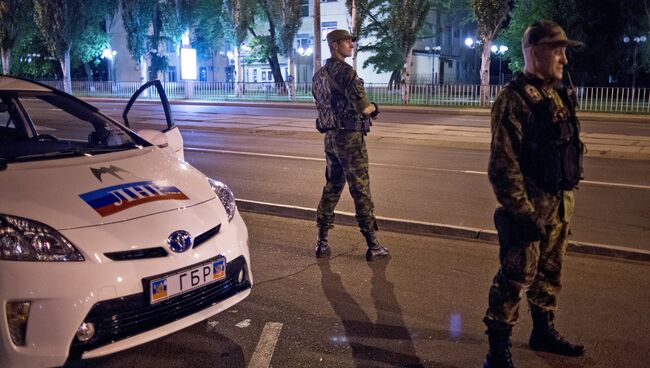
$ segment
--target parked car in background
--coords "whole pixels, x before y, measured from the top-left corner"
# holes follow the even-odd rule
[[[201,321],[238,303],[251,294],[252,280],[247,228],[236,208],[234,195],[226,185],[201,173],[182,159],[183,142],[159,81],[145,83],[130,100],[124,113],[125,125],[116,122],[84,101],[41,84],[17,78],[0,75],[0,250],[0,367],[46,367],[63,365],[67,360],[102,356],[153,340]],[[144,130],[136,133],[126,127],[130,109],[142,95],[159,96],[166,119],[164,131]]]

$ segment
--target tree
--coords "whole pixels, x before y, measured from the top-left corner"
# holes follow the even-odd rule
[[[489,82],[490,51],[493,39],[499,30],[509,11],[508,0],[472,0],[471,6],[478,26],[478,36],[482,41],[483,47],[480,77],[481,81],[480,96],[480,104],[484,106],[489,104]]]
[[[302,5],[300,0],[280,0],[280,4],[281,10],[279,15],[280,23],[280,34],[279,41],[281,53],[288,59],[289,75],[289,94],[292,99],[295,95],[295,54],[294,45],[293,43],[296,35],[302,24]]]
[[[413,47],[417,39],[418,32],[423,28],[426,17],[430,10],[434,9],[439,11],[450,8],[451,3],[447,0],[370,0],[368,8],[376,9],[378,16],[374,15],[365,9],[366,15],[372,19],[367,30],[361,33],[375,36],[380,41],[373,45],[361,46],[359,50],[371,50],[376,52],[375,57],[368,60],[364,66],[369,62],[374,64],[376,70],[385,71],[392,69],[391,81],[401,80],[402,102],[408,105],[410,97],[410,75]],[[399,77],[395,74],[399,71]]]
[[[0,2],[0,52],[2,60],[3,74],[10,74],[11,58],[12,51],[19,36],[25,34],[29,28],[30,21],[28,16],[32,11],[32,3],[28,0],[7,0]]]
[[[301,25],[301,7],[302,5],[300,0],[257,0],[258,9],[260,9],[263,18],[268,24],[269,35],[257,35],[253,27],[248,27],[251,34],[255,37],[258,44],[264,45],[259,49],[265,52],[265,58],[271,69],[276,86],[279,91],[284,91],[284,79],[281,72],[278,56],[279,53],[287,57],[291,63],[293,52],[293,41]]]
[[[89,31],[92,32],[104,14],[98,14],[95,1],[73,0],[33,0],[34,6],[36,23],[45,40],[52,55],[59,61],[62,71],[65,91],[71,94],[70,55],[72,46]]]
[[[110,48],[110,23],[117,12],[118,4],[118,0],[90,0],[85,3],[90,6],[96,13],[96,23],[89,23],[85,32],[81,34],[71,48],[71,58],[73,65],[82,65],[86,73],[88,81],[92,81],[92,76],[91,65],[98,65],[100,62],[100,57],[104,49]]]
[[[122,9],[122,16],[127,38],[127,46],[134,60],[140,67],[142,74],[141,79],[148,80],[147,66],[145,58],[149,50],[147,44],[149,27],[153,19],[153,15],[154,3],[149,0],[120,0],[120,5]]]
[[[358,39],[355,42],[355,47],[353,51],[352,65],[355,70],[357,69],[357,55],[359,50],[358,45],[362,34],[361,29],[367,17],[368,0],[346,0],[346,6],[348,9],[351,19],[351,34]]]
[[[521,49],[521,38],[527,26],[541,19],[548,19],[554,21],[563,27],[570,38],[576,39],[585,43],[585,47],[568,50],[569,64],[565,68],[571,75],[574,82],[581,85],[606,85],[612,83],[631,85],[634,74],[650,68],[649,42],[643,43],[623,42],[623,36],[647,35],[650,28],[650,21],[647,17],[647,5],[635,0],[599,0],[595,1],[577,0],[550,0],[544,3],[531,0],[517,0],[514,4],[508,27],[497,36],[509,46],[510,68],[514,71],[523,71],[523,57]]]
[[[225,0],[223,21],[226,38],[230,43],[234,45],[234,54],[237,86],[236,95],[239,98],[242,94],[243,71],[242,62],[240,55],[240,48],[247,35],[248,29],[252,22],[253,10],[255,5],[254,0]]]
[[[218,49],[223,48],[225,42],[224,40],[225,34],[223,18],[224,16],[224,2],[221,0],[198,0],[196,6],[195,21],[194,30],[191,41],[192,45],[197,49],[197,56],[203,59],[210,59]]]

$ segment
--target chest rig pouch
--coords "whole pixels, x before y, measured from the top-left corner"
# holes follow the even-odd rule
[[[561,190],[571,190],[577,186],[582,177],[583,169],[582,165],[584,146],[579,137],[580,126],[575,113],[576,103],[574,95],[569,96],[568,90],[564,87],[557,92],[565,106],[563,109],[558,108],[552,98],[541,94],[538,89],[530,84],[525,84],[520,81],[513,81],[514,86],[526,102],[532,114],[529,121],[524,122],[521,158],[521,170],[524,175],[532,178],[546,191],[550,193],[556,193]]]

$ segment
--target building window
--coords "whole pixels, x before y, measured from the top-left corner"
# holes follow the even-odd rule
[[[301,16],[303,17],[307,17],[310,15],[309,6],[309,0],[301,0]]]
[[[321,0],[321,3],[332,2],[338,2],[338,0]]]
[[[207,81],[207,68],[205,67],[200,67],[199,70],[199,81]]]
[[[176,66],[169,66],[167,72],[167,81],[172,82],[176,82],[177,80],[177,75]]]
[[[257,73],[257,69],[253,69],[253,82],[258,82]]]
[[[165,42],[166,52],[171,53],[177,52],[176,45],[173,40],[168,40]]]
[[[330,21],[326,22],[321,22],[321,33],[322,41],[325,41],[328,33],[332,31],[337,29],[337,22],[335,21]]]

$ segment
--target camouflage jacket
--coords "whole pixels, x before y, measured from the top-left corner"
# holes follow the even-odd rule
[[[324,66],[332,77],[346,92],[346,96],[335,89],[332,92],[332,105],[338,119],[342,128],[346,130],[361,131],[365,132],[369,131],[370,123],[370,119],[361,112],[371,103],[366,95],[362,79],[358,77],[357,73],[350,65],[335,58],[329,58]]]
[[[572,110],[567,107],[569,102],[560,97],[559,91],[564,92],[564,88],[561,84],[551,85],[536,78],[531,78],[520,73],[499,94],[492,108],[491,121],[491,128],[492,136],[490,157],[488,167],[488,176],[498,202],[511,214],[521,216],[528,216],[535,214],[548,223],[557,223],[559,206],[564,196],[565,202],[564,215],[568,218],[572,212],[573,198],[572,191],[549,192],[533,177],[522,173],[522,152],[524,145],[526,126],[532,124],[535,118],[526,100],[538,101],[542,99],[549,99],[553,110],[551,114],[556,118],[574,118]],[[516,83],[525,86],[525,97],[519,92]]]

